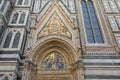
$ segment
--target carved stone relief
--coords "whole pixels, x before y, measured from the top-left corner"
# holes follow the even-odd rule
[[[56,13],[53,14],[53,15],[45,26],[38,35],[38,39],[44,36],[46,36],[52,34],[62,35],[67,37],[71,38],[71,35],[67,28],[66,28],[64,24]]]
[[[16,80],[16,74],[12,73],[2,73],[4,74],[0,74],[0,80]]]

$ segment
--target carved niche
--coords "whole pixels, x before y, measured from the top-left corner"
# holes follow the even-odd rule
[[[49,20],[42,30],[40,32],[38,35],[38,39],[44,36],[51,35],[60,35],[65,36],[71,38],[71,35],[67,28],[66,26],[65,28],[65,25],[62,21],[57,14],[58,13],[54,13]]]

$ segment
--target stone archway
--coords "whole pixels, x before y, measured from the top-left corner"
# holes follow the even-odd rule
[[[30,59],[31,59],[31,61],[35,63],[36,65],[37,63],[37,67],[36,74],[32,77],[33,78],[28,80],[34,80],[32,79],[37,80],[62,80],[60,79],[67,80],[75,80],[73,79],[74,75],[73,77],[74,72],[73,74],[73,69],[71,65],[77,60],[78,60],[79,55],[78,54],[72,46],[66,42],[61,40],[56,39],[53,39],[46,41],[38,45],[40,47],[36,48],[34,49],[36,49],[32,55]],[[43,62],[47,55],[48,55],[52,52],[56,52],[64,58],[65,66],[65,67],[61,69],[53,68],[47,69],[43,68],[43,64],[44,66]]]
[[[71,49],[71,46],[69,46],[61,42],[57,41],[53,40],[55,41],[51,41],[46,43],[42,45],[36,50],[35,54],[32,55],[31,58],[32,56],[32,61],[36,62],[37,63],[41,64],[43,62],[41,62],[46,55],[51,52],[54,51],[58,52],[62,55],[63,55],[66,60],[67,58],[67,62],[69,62],[69,64],[75,63],[74,62],[76,59],[78,55],[77,54],[76,52],[75,54],[75,50]]]
[[[39,50],[40,48],[40,50],[38,54],[36,54],[36,58],[35,56],[34,60],[37,64],[38,66],[37,71],[36,80],[41,80],[39,79],[43,80],[41,79],[46,80],[57,80],[61,79],[66,80],[66,79],[73,80],[72,78],[71,65],[75,60],[74,59],[75,56],[73,55],[73,51],[71,51],[70,46],[68,46],[62,43],[63,42],[55,41],[52,41],[48,42],[40,46]],[[43,61],[47,55],[48,55],[52,52],[58,52],[59,55],[62,55],[65,61],[65,64],[63,65],[67,65],[62,69],[54,69],[56,68],[50,69],[43,69]]]

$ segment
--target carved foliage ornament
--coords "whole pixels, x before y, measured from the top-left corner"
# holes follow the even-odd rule
[[[56,13],[54,13],[51,18],[50,18],[48,22],[38,35],[38,39],[44,36],[51,35],[52,33],[52,35],[56,34],[57,35],[61,35],[71,38],[71,35],[67,28],[66,28],[64,24]]]

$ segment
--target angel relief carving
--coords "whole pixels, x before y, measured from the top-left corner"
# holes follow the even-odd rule
[[[44,36],[46,36],[52,34],[63,35],[68,37],[71,38],[71,35],[67,28],[66,28],[64,24],[56,13],[54,14],[53,15],[50,19],[46,25],[41,31],[38,35],[38,39]]]

